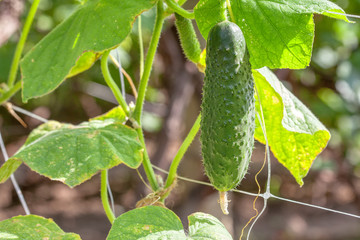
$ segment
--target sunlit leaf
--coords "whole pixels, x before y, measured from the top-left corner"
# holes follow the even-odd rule
[[[50,121],[40,126],[31,133],[25,144],[9,161],[20,160],[27,164],[31,169],[53,180],[57,180],[63,182],[71,187],[75,186],[87,180],[99,171],[111,168],[122,163],[132,168],[136,168],[141,164],[143,148],[139,141],[136,131],[112,119],[108,119],[103,121],[95,120],[75,126],[70,124],[64,124],[54,121]]]
[[[317,155],[321,153],[326,146],[330,138],[330,133],[316,117],[311,112],[308,108],[289,91],[285,88],[275,75],[268,68],[263,68],[252,72],[259,95],[264,115],[267,137],[271,150],[274,155],[290,172],[299,184],[303,185],[303,179],[307,174],[311,166]],[[255,138],[260,142],[265,144],[265,139],[258,121],[256,120]],[[258,98],[256,104],[256,109],[259,114],[261,113]]]
[[[54,90],[66,77],[74,75],[90,67],[100,54],[105,50],[117,47],[131,31],[132,25],[137,15],[146,10],[152,8],[157,0],[143,0],[129,1],[107,0],[88,0],[81,5],[73,14],[51,32],[34,47],[24,58],[21,63],[21,67],[23,80],[23,100],[26,101],[32,98],[42,96]],[[75,66],[78,59],[77,67]]]
[[[29,215],[25,216],[17,216],[0,222],[0,239],[3,240],[43,240],[47,239],[56,240],[81,240],[80,236],[74,233],[66,233],[51,219],[46,219],[42,217],[34,215]]]

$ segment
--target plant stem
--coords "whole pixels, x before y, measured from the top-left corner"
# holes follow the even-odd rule
[[[230,17],[232,22],[235,22],[234,14],[233,13],[230,2],[229,0],[226,0],[226,4],[229,12]]]
[[[101,171],[101,198],[103,207],[108,218],[111,224],[114,222],[115,218],[115,216],[111,209],[108,199],[107,184],[107,172],[108,171],[105,170]]]
[[[158,182],[157,182],[155,174],[151,164],[150,159],[148,153],[146,149],[146,146],[142,130],[141,128],[136,128],[140,141],[142,144],[144,148],[144,153],[143,160],[142,165],[143,163],[144,170],[148,180],[151,187],[154,192],[158,190],[159,188]]]
[[[109,86],[113,93],[116,99],[120,105],[123,109],[126,115],[129,116],[129,110],[127,105],[123,97],[119,88],[111,76],[109,71],[108,66],[107,60],[110,53],[110,50],[106,50],[103,54],[102,58],[101,59],[101,68],[103,76],[108,86]]]
[[[16,84],[7,91],[0,96],[0,105],[9,100],[9,98],[11,98],[21,87],[21,81],[18,81]]]
[[[138,34],[139,42],[140,58],[140,79],[142,78],[144,70],[144,50],[143,45],[142,30],[141,15],[139,15],[138,20]]]
[[[194,139],[199,130],[200,126],[201,118],[201,114],[199,114],[195,122],[187,136],[182,144],[179,149],[171,164],[169,171],[169,173],[165,184],[165,188],[167,188],[171,186],[176,177],[177,169],[179,165],[181,160],[186,152],[188,148]],[[168,194],[167,194],[163,197],[166,198]]]
[[[144,71],[144,72],[141,78],[138,91],[138,97],[136,103],[134,114],[134,118],[140,125],[141,121],[141,117],[143,105],[145,97],[146,90],[150,75],[157,47],[160,37],[163,24],[165,18],[164,17],[163,10],[164,12],[162,0],[157,3],[157,13],[154,30],[153,33],[149,47],[145,62]]]
[[[150,43],[148,51],[145,62],[144,71],[141,78],[138,91],[138,96],[133,116],[135,121],[140,125],[140,127],[136,129],[140,140],[144,148],[144,154],[143,165],[146,175],[153,190],[156,191],[159,189],[159,186],[147,152],[143,132],[141,128],[141,119],[142,111],[145,98],[146,90],[150,75],[156,51],[165,17],[164,15],[163,2],[159,1],[157,4],[157,12],[155,24],[154,29]]]
[[[32,4],[26,19],[20,38],[16,48],[9,75],[8,79],[8,83],[9,89],[13,87],[17,76],[18,68],[21,57],[26,40],[31,26],[38,7],[40,0],[34,0]]]
[[[169,8],[170,8],[175,12],[180,15],[186,18],[193,19],[195,18],[195,16],[193,12],[190,12],[182,8],[178,3],[173,0],[165,0],[165,1]]]

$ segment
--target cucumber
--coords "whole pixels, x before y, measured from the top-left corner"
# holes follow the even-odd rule
[[[181,45],[185,55],[189,60],[197,64],[200,60],[201,51],[200,44],[196,35],[194,28],[190,19],[185,18],[180,15],[176,13],[175,14],[175,19],[176,19],[175,23],[179,36]]]
[[[254,142],[255,118],[254,81],[252,76],[251,67],[244,37],[241,30],[235,23],[224,21],[214,26],[209,33],[206,50],[206,64],[202,104],[201,134],[200,138],[202,146],[202,151],[203,161],[206,173],[215,189],[220,190],[220,202],[227,203],[225,192],[237,187],[246,174],[252,154]],[[223,210],[224,213],[228,210]]]

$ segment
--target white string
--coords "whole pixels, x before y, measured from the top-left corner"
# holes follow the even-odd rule
[[[347,17],[356,18],[360,19],[360,16],[358,15],[349,14],[336,12],[329,11],[325,11],[328,13],[340,15],[346,16]]]
[[[344,215],[360,219],[360,216],[358,215],[348,213],[323,207],[306,203],[300,202],[293,200],[280,197],[277,196],[270,193],[259,194],[235,189],[232,190],[232,192],[240,193],[251,196],[257,196],[261,197],[265,199],[273,198],[284,201],[306,206],[321,209],[327,211]],[[180,176],[177,176],[177,179],[202,185],[213,187],[214,186],[210,183],[192,179]],[[153,168],[163,173],[168,174],[169,172],[163,169],[162,169],[155,165],[152,165]]]
[[[126,97],[125,86],[124,77],[122,71],[121,58],[118,47],[116,51],[117,54],[119,66],[118,68],[120,77],[121,87],[122,94],[125,101],[126,101]]]
[[[252,223],[249,229],[247,236],[247,240],[249,240],[251,232],[255,224],[265,211],[265,210],[267,206],[267,202],[271,193],[270,192],[271,171],[270,159],[269,148],[266,131],[264,117],[263,119],[263,111],[260,98],[255,84],[256,95],[257,94],[259,102],[261,115],[262,117],[260,117],[259,113],[257,113],[257,117],[259,122],[265,139],[266,145],[265,144],[266,151],[265,162],[267,159],[267,165],[268,167],[266,189],[265,193],[263,195],[264,203],[263,207],[261,211],[256,217]]]
[[[26,214],[26,215],[30,215],[30,211],[27,204],[25,199],[19,186],[14,175],[12,173],[10,177],[17,195]],[[0,131],[0,144],[1,150],[5,160],[5,163],[8,159],[8,156],[3,139]]]
[[[48,120],[42,117],[31,112],[21,108],[14,105],[11,105],[12,109],[16,111],[21,113],[38,120],[42,122],[46,123]]]
[[[279,197],[275,195],[271,194],[271,197],[284,201],[285,201],[297,204],[319,209],[331,212],[348,216],[360,219],[360,216],[353,214],[336,210],[323,207],[315,205],[302,202],[300,202],[293,200],[280,197]]]

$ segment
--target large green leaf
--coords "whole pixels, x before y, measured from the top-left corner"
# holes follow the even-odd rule
[[[235,21],[240,27],[244,34],[250,54],[250,59],[253,69],[260,68],[266,66],[272,68],[290,68],[295,69],[304,68],[309,65],[311,57],[314,34],[314,27],[313,14],[316,13],[343,20],[349,22],[345,16],[341,15],[345,12],[335,4],[327,0],[305,0],[301,1],[297,0],[230,0],[234,19],[228,19]],[[225,0],[200,0],[195,9],[195,18],[201,33],[206,40],[207,35],[212,26],[223,20],[223,8]],[[330,13],[335,12],[341,14]]]
[[[156,2],[156,0],[142,0],[130,1],[108,0],[89,0],[85,4],[80,6],[77,11],[39,42],[24,58],[21,63],[21,67],[23,80],[23,100],[26,101],[29,99],[47,94],[56,88],[68,75],[70,76],[80,72],[90,67],[97,57],[96,53],[100,53],[107,49],[114,48],[124,40],[131,30],[131,26],[134,21],[135,17],[144,11],[151,8]],[[79,58],[79,57],[86,52],[94,52]],[[79,60],[78,65],[73,69],[78,58]]]
[[[0,222],[0,240],[12,240],[16,239],[21,240],[43,240],[47,239],[56,240],[81,240],[80,236],[74,233],[66,233],[51,219],[46,219],[42,217],[34,215],[29,215],[25,216],[17,216]]]
[[[114,222],[107,239],[110,240],[116,240],[120,239],[135,240],[141,239],[152,240],[166,239],[181,240],[191,239],[196,240],[202,240],[206,239],[211,240],[232,240],[231,236],[227,231],[222,223],[213,216],[203,213],[195,213],[189,216],[189,229],[188,238],[185,234],[181,221],[171,210],[156,206],[146,206],[146,207],[135,209],[125,213],[118,217]]]
[[[141,164],[143,148],[138,139],[138,136],[135,130],[123,125],[112,119],[109,119],[104,121],[94,120],[90,122],[85,122],[77,126],[50,121],[42,125],[33,131],[28,138],[24,146],[12,157],[7,161],[12,162],[21,160],[25,163],[33,170],[53,180],[61,181],[71,187],[73,187],[87,180],[99,171],[111,168],[122,163],[132,168],[136,168]],[[0,175],[8,169],[2,167],[0,170]],[[16,169],[12,168],[13,172]]]
[[[116,240],[120,239],[135,240],[142,239],[146,240],[165,239],[186,239],[182,224],[180,220],[176,215],[176,214],[169,210],[161,207],[155,206],[145,206],[147,207],[138,208],[127,212],[123,214],[116,218],[110,230],[107,240]]]
[[[257,87],[264,115],[268,142],[274,155],[291,173],[299,184],[303,184],[303,179],[307,174],[316,156],[325,148],[330,138],[330,133],[316,117],[311,112],[307,107],[290,92],[286,89],[274,74],[267,68],[263,68],[252,72]],[[265,144],[265,139],[258,121],[256,120],[255,138],[259,141]],[[260,114],[260,106],[257,98],[256,105],[256,110]]]
[[[226,0],[200,0],[194,9],[195,18],[200,32],[205,39],[207,39],[208,34],[212,27],[216,24],[225,20],[226,20]]]
[[[260,68],[266,66],[272,68],[290,68],[295,69],[304,68],[309,65],[311,57],[314,34],[314,26],[313,13],[323,14],[331,17],[348,21],[346,17],[342,15],[330,14],[328,11],[343,13],[345,12],[335,4],[327,0],[269,0],[265,1],[261,0],[230,0],[232,9],[234,14],[235,21],[243,31],[251,57],[250,59],[253,69]]]

